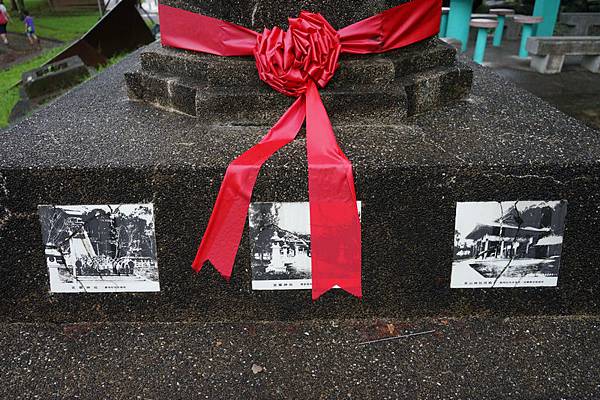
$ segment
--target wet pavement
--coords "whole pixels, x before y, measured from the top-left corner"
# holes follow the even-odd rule
[[[600,317],[477,318],[453,319],[315,321],[307,322],[169,323],[4,324],[0,326],[0,385],[3,399],[180,399],[203,398],[277,399],[292,398],[317,399],[351,398],[362,399],[545,399],[600,399],[600,360],[597,356],[600,345]],[[387,337],[415,333],[423,334],[381,342],[359,344]]]
[[[579,65],[580,58],[573,56],[567,58],[561,74],[542,74],[532,71],[529,66],[530,59],[521,59],[517,57],[518,49],[518,41],[504,40],[501,47],[493,47],[490,38],[486,49],[484,65],[492,69],[498,74],[548,102],[565,113],[570,115],[597,129],[600,129],[600,74],[591,73]],[[475,43],[471,42],[465,56],[471,59]]]

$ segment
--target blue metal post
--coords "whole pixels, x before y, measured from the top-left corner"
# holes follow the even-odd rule
[[[475,46],[473,58],[474,61],[480,64],[482,64],[484,60],[485,51],[487,42],[488,28],[478,28]]]
[[[505,23],[505,16],[503,15],[498,15],[497,21],[498,23],[497,27],[495,29],[493,40],[493,46],[497,47],[501,46],[501,45]]]
[[[526,47],[527,39],[532,36],[533,32],[533,25],[531,24],[524,24],[522,28],[521,39],[519,53],[519,57],[524,58],[528,57],[528,51],[527,53]]]
[[[448,24],[448,14],[446,13],[442,13],[440,26],[440,30],[439,37],[442,38],[446,37],[447,28]]]
[[[448,24],[446,33],[446,37],[453,38],[460,40],[462,44],[461,51],[466,51],[469,34],[469,26],[472,12],[473,0],[450,0],[450,9],[448,17]]]
[[[534,5],[533,16],[539,16],[543,17],[543,21],[537,26],[534,35],[537,36],[553,36],[555,26],[558,16],[560,5],[560,0],[536,0]]]

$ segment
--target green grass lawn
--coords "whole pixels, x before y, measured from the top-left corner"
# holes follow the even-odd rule
[[[4,70],[0,70],[0,129],[8,125],[8,117],[19,97],[18,88],[11,88],[15,83],[19,81],[23,72],[39,67],[62,50],[66,46],[86,32],[99,20],[99,14],[96,10],[75,13],[69,12],[55,12],[51,10],[45,0],[25,0],[25,6],[33,17],[36,25],[37,34],[41,37],[58,40],[65,42],[64,46],[61,46],[47,50],[35,58],[13,66]],[[7,28],[9,32],[24,32],[24,26],[15,13],[11,12],[12,19]]]
[[[25,6],[34,19],[38,36],[63,41],[69,42],[79,37],[95,24],[99,19],[99,12],[95,10],[72,12],[57,12],[50,10],[47,0],[25,0]],[[20,20],[15,12],[8,10],[11,14],[11,21],[7,27],[9,32],[25,32],[24,24]]]
[[[98,12],[87,14],[47,14],[39,16],[32,12],[36,28],[37,35],[43,38],[48,38],[68,42],[75,40],[79,37],[95,24],[98,20]],[[25,32],[25,28],[23,23],[17,19],[13,18],[7,28],[11,32]]]
[[[60,52],[65,47],[61,46],[47,50],[39,56],[26,62],[14,66],[6,70],[0,71],[0,129],[8,125],[8,118],[12,109],[19,99],[19,87],[13,87],[21,78],[21,74],[26,71],[36,68],[40,66]]]

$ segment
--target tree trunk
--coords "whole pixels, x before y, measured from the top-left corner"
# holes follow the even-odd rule
[[[11,7],[12,11],[17,11],[19,14],[19,16],[23,15],[23,10],[24,12],[25,8],[23,0],[11,0]]]

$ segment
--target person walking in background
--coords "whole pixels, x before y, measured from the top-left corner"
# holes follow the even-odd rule
[[[4,4],[3,0],[0,0],[0,38],[5,45],[8,45],[7,30],[7,25],[10,20],[7,10]]]
[[[30,16],[29,12],[25,10],[24,12],[23,10],[25,29],[26,27],[26,34],[30,44],[33,46],[41,47],[40,44],[39,38],[36,36],[35,31],[34,21],[32,16]]]

